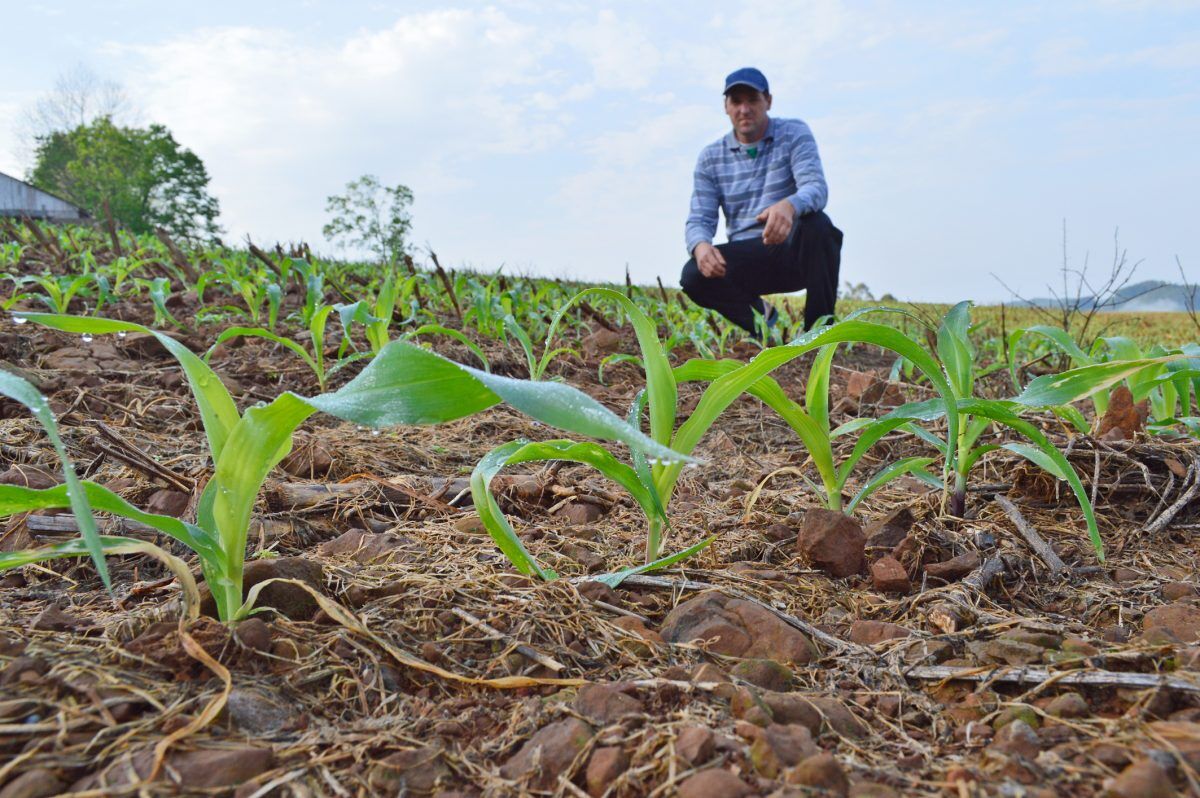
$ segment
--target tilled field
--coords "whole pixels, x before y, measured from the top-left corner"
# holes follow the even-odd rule
[[[671,506],[670,551],[719,533],[714,545],[677,567],[608,588],[587,576],[639,562],[646,528],[634,502],[587,467],[558,463],[496,478],[501,504],[532,553],[564,578],[538,585],[508,567],[470,506],[469,471],[489,448],[520,436],[545,440],[552,432],[503,407],[449,425],[372,432],[315,415],[265,489],[252,527],[245,582],[288,577],[261,590],[259,615],[230,631],[210,616],[182,623],[178,584],[155,560],[111,557],[115,602],[85,560],[8,571],[0,586],[0,796],[233,794],[238,796],[501,795],[635,796],[968,795],[1141,796],[1200,795],[1200,595],[1195,546],[1200,445],[1095,440],[1047,423],[1094,498],[1110,559],[1097,563],[1072,494],[1007,452],[995,452],[977,473],[963,520],[944,514],[941,494],[913,480],[894,482],[862,506],[863,538],[824,512],[802,480],[807,454],[786,423],[746,396],[717,423],[696,452],[706,464],[686,471]],[[210,465],[197,414],[177,363],[149,336],[89,340],[0,321],[0,362],[19,369],[50,398],[77,469],[145,510],[189,518]],[[211,363],[243,407],[288,389],[311,395],[317,388],[287,352],[264,340],[224,346]],[[20,405],[0,400],[0,482],[46,488],[58,480],[57,462],[42,430]],[[916,387],[883,384],[891,360],[859,346],[834,369],[835,423],[924,394]],[[585,364],[569,357],[550,369],[622,414],[642,379],[631,365],[616,365],[597,383],[599,358],[637,347],[629,330],[584,339]],[[70,514],[33,513],[3,520],[0,550],[10,551],[74,537]],[[919,445],[912,437],[883,440],[861,466],[863,474]],[[183,557],[182,548],[129,522],[107,521],[104,529],[153,540]],[[491,345],[493,370],[525,377],[515,353]],[[806,358],[775,373],[789,393],[801,393]],[[695,384],[681,387],[685,413],[700,396]],[[214,336],[200,332],[183,339],[196,352]],[[471,356],[455,343],[440,350],[466,363]]]

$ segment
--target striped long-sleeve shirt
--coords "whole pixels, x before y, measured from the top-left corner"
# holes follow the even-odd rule
[[[769,206],[787,197],[799,215],[822,210],[827,203],[827,188],[815,140],[809,126],[801,120],[769,118],[767,132],[753,158],[731,132],[702,150],[694,174],[694,189],[685,231],[687,249],[690,255],[698,243],[711,243],[715,235],[718,221],[718,208],[724,211],[729,241],[760,236],[763,225],[754,218]]]

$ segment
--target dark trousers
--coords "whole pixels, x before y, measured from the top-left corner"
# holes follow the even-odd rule
[[[806,290],[805,329],[810,329],[820,317],[834,313],[839,282],[840,256],[843,234],[822,211],[796,217],[788,239],[783,244],[768,246],[758,237],[716,245],[727,263],[724,277],[708,278],[701,274],[694,258],[685,263],[680,281],[682,289],[696,304],[719,312],[733,323],[754,334],[754,312],[763,313],[765,307],[761,295]]]

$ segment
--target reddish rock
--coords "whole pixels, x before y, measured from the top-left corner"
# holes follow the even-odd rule
[[[885,556],[873,563],[870,568],[873,586],[879,592],[906,594],[911,591],[911,583],[906,571],[899,561],[890,556]]]
[[[67,785],[55,772],[41,768],[34,768],[9,781],[0,791],[0,798],[47,798],[63,793]]]
[[[392,532],[372,533],[359,529],[351,529],[334,539],[318,546],[318,552],[324,556],[346,556],[359,563],[366,564],[385,560],[399,549],[413,543],[413,539]]]
[[[584,597],[591,601],[602,601],[614,606],[621,606],[622,602],[621,598],[615,590],[606,584],[596,581],[588,581],[578,585],[578,592]]]
[[[1106,798],[1172,798],[1178,794],[1171,782],[1169,775],[1163,767],[1153,760],[1145,759],[1133,763],[1108,783],[1102,795]]]
[[[718,768],[708,770],[692,775],[681,783],[678,790],[678,798],[744,798],[753,794],[754,790],[731,772]]]
[[[1197,590],[1196,586],[1185,582],[1171,582],[1166,584],[1162,588],[1161,593],[1164,599],[1171,602],[1197,595]]]
[[[862,570],[864,559],[865,537],[858,522],[844,513],[820,508],[807,510],[797,544],[797,552],[814,566],[838,578],[854,575]]]
[[[925,571],[928,576],[951,582],[959,580],[981,565],[979,552],[971,551],[942,562],[926,564]]]
[[[324,570],[320,564],[304,557],[285,557],[254,560],[246,563],[243,573],[243,599],[254,585],[272,578],[293,579],[309,585],[320,593],[324,592]],[[273,608],[283,615],[293,620],[310,620],[317,612],[319,607],[315,599],[304,589],[295,585],[283,583],[273,583],[260,590],[256,606]],[[212,617],[216,617],[216,604],[206,583],[201,588],[201,613]]]
[[[64,611],[56,605],[51,604],[35,617],[28,628],[33,631],[74,632],[88,628],[90,624],[86,621]]]
[[[1149,632],[1154,629],[1162,629],[1168,632],[1180,641],[1187,643],[1200,642],[1200,608],[1193,605],[1181,603],[1174,603],[1153,609],[1144,616],[1143,625],[1145,632]]]
[[[172,752],[167,755],[165,766],[176,775],[179,783],[192,790],[205,790],[233,787],[251,780],[276,766],[273,750],[262,747],[244,746],[240,747]],[[71,791],[95,790],[102,787],[113,788],[129,785],[136,779],[145,779],[150,773],[154,759],[153,750],[144,750],[136,753],[129,759],[119,758],[103,772],[85,777],[72,785]],[[159,779],[165,779],[164,770],[159,770]]]
[[[729,683],[731,680],[728,674],[712,663],[702,663],[695,668],[690,677],[690,680],[695,683]]]
[[[579,500],[572,500],[554,513],[556,517],[564,519],[568,524],[575,525],[593,524],[603,516],[604,512],[600,506],[591,502]]]
[[[447,779],[451,773],[441,749],[435,746],[426,747],[395,752],[372,764],[368,774],[368,785],[377,795],[427,794],[436,788],[439,782]]]
[[[1024,720],[1016,719],[1006,724],[997,732],[988,750],[996,751],[1006,754],[1023,756],[1028,759],[1035,759],[1042,747],[1042,743],[1036,731]]]
[[[757,604],[729,597],[715,591],[702,594],[679,605],[668,614],[661,628],[662,638],[673,643],[686,643],[697,640],[708,641],[711,651],[731,656],[750,658],[769,658],[786,663],[804,664],[816,658],[816,649],[808,638]]]
[[[546,726],[533,735],[501,768],[501,775],[505,778],[516,781],[528,779],[529,788],[537,790],[553,790],[557,784],[559,775],[565,773],[591,740],[593,733],[591,726],[575,718],[568,718]]]
[[[1144,400],[1135,404],[1129,388],[1122,384],[1110,393],[1108,407],[1100,421],[1096,436],[1103,438],[1114,430],[1120,430],[1120,436],[1109,438],[1117,440],[1134,438],[1137,432],[1142,430],[1149,413],[1148,401]]]
[[[870,523],[864,529],[864,533],[867,537],[865,545],[867,549],[882,549],[890,551],[906,537],[915,520],[910,509],[905,506],[885,516]]]
[[[585,777],[588,794],[594,798],[602,796],[612,783],[626,771],[629,765],[629,757],[620,746],[597,747],[591,755]]]
[[[694,767],[707,762],[715,752],[715,742],[712,730],[703,726],[687,726],[680,730],[675,742],[675,752],[686,763]]]
[[[771,525],[765,530],[765,535],[769,541],[778,543],[797,538],[797,531],[789,525],[780,523],[776,523]]]
[[[252,617],[240,622],[237,626],[235,632],[235,638],[243,645],[252,650],[260,652],[267,652],[271,650],[271,631],[269,626],[261,619],[257,617]]]
[[[749,659],[737,663],[731,670],[731,675],[754,685],[768,690],[785,691],[791,684],[793,677],[792,671],[785,666],[772,660],[758,659]]]
[[[149,513],[177,518],[182,518],[190,502],[190,495],[181,491],[169,489],[160,489],[154,491],[146,501],[145,510]]]
[[[762,691],[756,699],[768,709],[774,722],[784,724],[799,724],[807,727],[814,736],[827,727],[840,735],[856,739],[866,734],[866,726],[838,699],[827,696],[808,696],[797,693]]]
[[[48,471],[35,466],[24,464],[14,464],[0,475],[0,485],[10,485],[38,490],[50,488],[60,484],[58,479]]]
[[[613,353],[619,350],[622,342],[621,335],[617,332],[598,326],[593,332],[583,338],[582,345],[585,354],[592,355],[601,355]]]
[[[787,774],[786,781],[790,784],[802,785],[824,791],[832,795],[845,796],[849,795],[849,781],[841,766],[832,754],[820,753],[809,757],[803,761]]]
[[[613,724],[625,716],[643,712],[642,702],[635,698],[622,692],[613,684],[588,684],[579,688],[573,703],[574,710],[593,722],[603,725]]]
[[[863,645],[873,645],[888,640],[905,638],[912,635],[911,630],[897,624],[871,620],[856,620],[851,626],[849,634],[849,641]]]
[[[315,438],[305,436],[297,439],[291,452],[280,462],[279,467],[288,474],[304,479],[319,479],[327,476],[332,468],[334,460],[331,450]]]
[[[1070,692],[1058,696],[1052,699],[1045,708],[1046,713],[1052,716],[1071,719],[1088,717],[1091,713],[1090,708],[1085,699],[1078,693]]]
[[[784,725],[772,723],[765,727],[762,734],[751,745],[749,756],[756,771],[766,778],[774,780],[783,769],[796,765],[819,752],[808,728],[798,724]]]

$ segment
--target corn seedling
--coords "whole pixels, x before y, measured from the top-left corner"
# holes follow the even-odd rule
[[[269,404],[252,406],[241,415],[217,375],[196,355],[170,337],[133,323],[48,314],[28,314],[29,321],[66,332],[93,334],[144,332],[154,335],[180,363],[200,412],[215,470],[198,500],[196,524],[173,526],[170,533],[197,554],[222,620],[231,623],[246,616],[252,608],[242,599],[242,573],[251,511],[268,472],[290,452],[294,430],[317,411],[368,427],[438,423],[468,416],[503,402],[541,422],[577,434],[624,443],[657,458],[674,459],[680,456],[650,439],[582,392],[563,384],[533,382],[496,376],[461,365],[399,340],[391,343],[357,376],[339,391],[307,398],[287,391]],[[81,517],[90,515],[80,497],[106,496],[102,487],[78,482],[71,471],[66,488],[17,495],[8,491],[10,513],[41,507],[70,507]],[[107,583],[108,577],[100,558],[103,546],[92,526],[82,538]],[[126,504],[106,500],[98,509],[149,522]],[[49,418],[49,408],[34,395],[24,397],[41,419]],[[21,563],[56,556],[51,551],[20,553]],[[66,456],[56,435],[51,438],[66,465]]]

